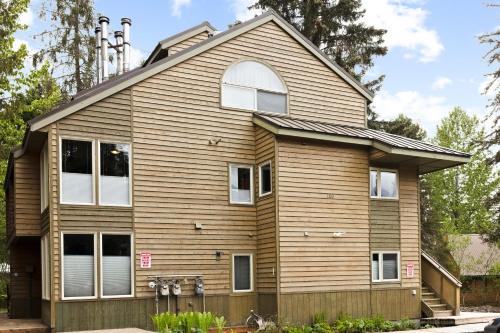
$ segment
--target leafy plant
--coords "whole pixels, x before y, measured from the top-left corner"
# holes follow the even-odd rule
[[[199,313],[195,313],[196,319],[197,328],[202,332],[200,333],[208,333],[209,328],[211,327],[214,321],[214,315],[210,312],[202,312],[204,313],[197,312]]]
[[[192,312],[185,312],[178,315],[180,318],[180,322],[184,330],[184,333],[193,333],[196,326],[198,317],[197,317],[196,313]]]
[[[214,320],[215,328],[216,326],[217,333],[222,333],[227,322],[224,317],[225,316],[221,316],[219,317],[215,317]]]
[[[152,316],[152,320],[156,331],[159,332],[165,333],[169,333],[173,331],[177,331],[179,327],[179,318],[176,314],[168,312],[158,314]]]

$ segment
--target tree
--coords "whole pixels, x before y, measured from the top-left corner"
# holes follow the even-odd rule
[[[51,59],[53,63],[62,87],[66,99],[74,93],[88,88],[92,86],[94,82],[95,74],[94,64],[95,58],[95,37],[93,37],[93,29],[95,21],[94,5],[92,0],[44,0],[40,14],[41,19],[49,17],[52,23],[50,29],[43,32],[37,36],[47,44],[35,55],[33,60],[35,65],[47,57]]]
[[[410,118],[403,114],[399,114],[395,119],[388,121],[383,120],[379,121],[375,121],[369,127],[376,130],[382,131],[393,134],[402,136],[416,140],[424,140],[426,137],[426,132],[419,124],[415,122]]]
[[[479,36],[480,43],[488,45],[492,48],[483,56],[490,66],[495,66],[492,72],[485,75],[490,79],[484,91],[484,94],[491,94],[489,107],[490,111],[488,115],[492,120],[493,124],[492,131],[485,136],[484,148],[496,151],[489,161],[491,165],[499,166],[500,160],[500,151],[498,148],[500,144],[500,56],[500,28],[496,28],[494,32],[489,33]],[[494,215],[495,224],[491,230],[484,233],[486,240],[496,243],[500,243],[500,190],[498,187],[487,203],[487,205]],[[500,8],[499,4],[491,4],[487,6],[494,8]]]
[[[438,127],[433,143],[445,147],[469,153],[471,154],[471,161],[464,165],[432,173],[423,177],[428,184],[428,197],[431,212],[426,212],[442,224],[442,231],[446,233],[483,233],[493,227],[494,223],[491,212],[485,205],[491,194],[500,184],[499,172],[487,163],[487,153],[479,143],[484,142],[485,133],[476,116],[468,116],[465,111],[457,107],[444,119]]]

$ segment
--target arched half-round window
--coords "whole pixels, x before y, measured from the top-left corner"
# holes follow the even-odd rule
[[[221,94],[221,102],[222,106],[257,111],[270,112],[282,114],[287,114],[287,89],[280,77],[269,67],[259,62],[253,61],[241,61],[230,66],[223,75]]]

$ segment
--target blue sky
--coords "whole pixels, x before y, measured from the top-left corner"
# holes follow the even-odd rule
[[[415,119],[432,135],[439,120],[455,106],[460,106],[484,119],[486,112],[487,97],[480,94],[486,79],[483,75],[490,70],[482,58],[487,48],[478,44],[477,35],[491,31],[499,26],[499,10],[486,7],[481,0],[452,1],[448,0],[363,0],[366,11],[365,21],[375,26],[387,29],[386,42],[390,52],[385,57],[376,59],[375,66],[368,74],[373,77],[382,74],[387,75],[382,90],[376,97],[374,103],[375,110],[386,120],[403,113]],[[228,25],[237,19],[245,20],[254,16],[256,12],[251,12],[246,9],[254,0],[148,0],[134,1],[112,0],[96,0],[97,11],[109,17],[112,28],[119,29],[120,17],[130,17],[132,21],[131,38],[135,63],[146,57],[159,40],[207,20],[220,30],[226,30]],[[17,35],[19,42],[27,42],[31,50],[41,47],[30,37],[45,25],[36,16],[40,0],[33,0],[29,11],[21,19],[30,25],[29,29]]]

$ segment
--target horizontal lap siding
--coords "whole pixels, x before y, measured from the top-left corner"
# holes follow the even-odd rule
[[[208,32],[203,32],[194,36],[183,41],[173,45],[168,48],[169,55],[172,55],[183,50],[200,42],[207,39],[208,37]]]
[[[257,248],[257,283],[259,292],[276,292],[276,220],[275,193],[276,189],[274,181],[275,179],[275,167],[274,158],[275,140],[273,135],[259,127],[256,127],[256,167],[265,162],[271,161],[272,178],[272,193],[262,198],[258,198],[256,203],[257,211]],[[258,196],[258,185],[260,181],[258,171],[256,168],[256,192]]]
[[[400,186],[400,202],[401,246],[402,287],[420,287],[420,235],[418,185],[418,177],[416,167],[402,167],[399,174]],[[406,277],[406,266],[410,263],[414,265],[414,278]]]
[[[372,199],[370,202],[370,240],[371,250],[400,250],[400,229],[399,206],[399,202],[396,200],[377,200]]]
[[[16,236],[39,236],[41,220],[40,215],[40,197],[39,166],[40,162],[38,154],[26,154],[15,160],[14,173],[15,191],[15,228]]]
[[[369,287],[369,232],[368,209],[368,162],[366,150],[336,145],[325,145],[292,141],[279,141],[278,181],[280,187],[279,207],[281,292],[304,292],[350,289],[363,289]],[[334,232],[345,232],[344,236],[336,238],[332,237]],[[309,232],[309,237],[304,236],[304,232]]]

